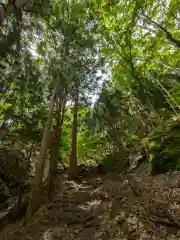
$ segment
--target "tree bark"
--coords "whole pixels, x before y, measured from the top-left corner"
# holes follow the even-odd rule
[[[70,158],[70,164],[68,174],[68,179],[75,180],[76,180],[78,176],[77,165],[77,121],[78,103],[78,88],[76,88],[75,96],[74,107],[73,119],[72,130],[72,144]]]
[[[60,112],[56,119],[56,125],[54,130],[53,143],[51,151],[51,155],[49,168],[48,179],[48,199],[51,200],[52,198],[53,188],[53,184],[56,170],[56,166],[57,156],[59,151],[59,147],[60,131]]]
[[[16,12],[18,8],[19,10],[23,4],[24,4],[25,0],[9,0],[7,4],[4,4],[0,3],[0,26],[2,25],[7,16],[11,15],[11,14]]]
[[[57,113],[56,116],[56,124],[54,129],[54,133],[52,149],[51,157],[50,162],[48,177],[48,199],[51,200],[54,186],[54,180],[56,172],[57,166],[57,159],[59,155],[59,151],[61,138],[62,130],[62,126],[64,118],[65,104],[65,99],[66,97],[64,93],[64,96],[60,96],[59,100],[60,100]]]
[[[48,139],[50,135],[50,131],[52,120],[53,113],[54,109],[55,99],[56,92],[56,88],[55,86],[49,105],[49,110],[46,123],[44,130],[44,131],[41,144],[40,151],[39,155],[37,159],[35,175],[33,181],[32,186],[32,190],[28,206],[26,216],[26,220],[24,221],[28,221],[32,215],[34,211],[35,211],[38,209],[39,205],[40,191],[41,193],[41,186],[43,178],[44,171],[45,159],[48,143]]]

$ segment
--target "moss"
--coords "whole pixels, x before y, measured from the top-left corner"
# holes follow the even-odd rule
[[[144,140],[144,147],[146,148],[146,152],[148,157],[148,159],[152,174],[163,173],[169,170],[179,170],[180,168],[180,121],[176,119],[176,121],[167,122],[167,123],[164,128],[161,132],[155,132],[145,139]]]

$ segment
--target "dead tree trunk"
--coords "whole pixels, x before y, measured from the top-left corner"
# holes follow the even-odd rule
[[[26,217],[26,221],[28,221],[32,215],[34,211],[35,211],[38,209],[39,205],[39,199],[41,195],[40,194],[41,190],[41,186],[43,178],[44,171],[45,159],[48,143],[50,134],[50,130],[52,122],[52,118],[54,109],[55,100],[56,90],[56,86],[52,95],[49,106],[49,110],[46,123],[44,130],[44,131],[41,144],[40,151],[39,155],[37,159],[35,175],[33,181],[32,186],[32,190],[27,210]]]
[[[76,88],[75,93],[74,110],[73,116],[72,133],[72,141],[70,159],[70,164],[68,174],[68,178],[73,180],[77,179],[78,175],[77,166],[77,122],[78,104],[78,94],[79,96],[78,90],[79,92],[78,88]]]

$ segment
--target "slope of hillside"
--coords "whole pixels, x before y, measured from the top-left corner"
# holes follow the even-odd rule
[[[119,174],[111,173],[103,175],[94,175],[84,177],[78,182],[68,181],[65,173],[57,176],[56,183],[56,191],[53,200],[50,204],[43,205],[35,215],[27,226],[23,228],[22,221],[9,225],[1,231],[1,240],[27,240],[31,239],[35,240],[74,239],[72,240],[81,239],[91,240],[98,239],[123,239],[142,239],[146,240],[155,239],[180,239],[180,174],[176,172],[154,176],[149,175],[146,164],[128,174]]]

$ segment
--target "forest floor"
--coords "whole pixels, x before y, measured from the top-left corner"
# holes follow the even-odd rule
[[[146,240],[155,239],[180,239],[180,173],[163,174],[155,176],[150,176],[146,165],[142,164],[138,169],[126,174],[118,174],[114,173],[102,175],[87,176],[83,178],[78,182],[68,181],[66,174],[58,174],[56,181],[56,192],[51,203],[43,205],[35,215],[26,227],[23,227],[22,221],[18,221],[5,227],[0,234],[0,240],[56,240],[64,239],[73,240],[94,240],[98,239],[107,240],[125,240],[142,239]]]

